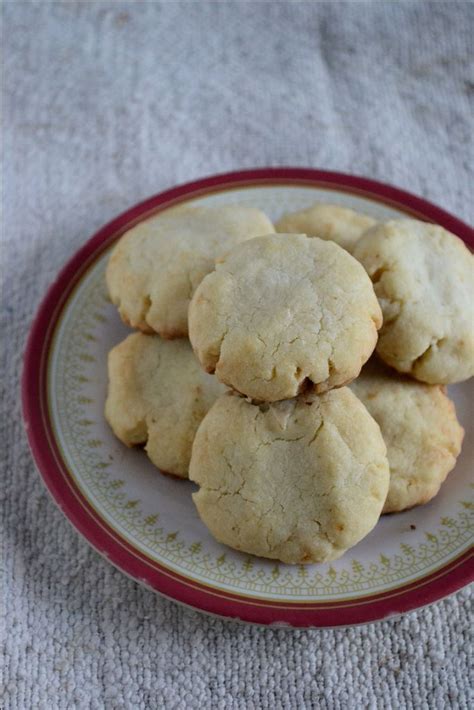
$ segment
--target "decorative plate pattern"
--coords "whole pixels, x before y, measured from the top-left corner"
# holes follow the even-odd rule
[[[211,178],[163,193],[126,213],[98,233],[65,268],[42,304],[30,337],[23,382],[24,411],[34,457],[51,492],[68,517],[97,549],[130,575],[176,599],[211,612],[263,623],[290,623],[294,625],[335,625],[368,621],[434,601],[472,579],[473,486],[470,478],[471,442],[467,435],[462,455],[439,495],[428,505],[397,515],[383,517],[373,532],[341,559],[329,565],[289,566],[238,553],[214,541],[200,521],[191,500],[192,483],[161,476],[141,451],[125,449],[113,436],[102,416],[106,389],[106,360],[108,350],[128,333],[105,294],[104,272],[111,244],[134,223],[179,202],[210,204],[237,202],[262,208],[275,220],[284,211],[302,208],[319,199],[353,207],[380,219],[407,214],[441,223],[468,241],[473,235],[467,226],[425,202],[391,188],[350,176],[303,170],[273,169]],[[469,423],[469,384],[451,388],[464,427]]]

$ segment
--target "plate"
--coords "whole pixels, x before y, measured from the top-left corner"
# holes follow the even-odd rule
[[[107,299],[103,275],[111,247],[122,234],[138,222],[178,204],[217,205],[235,202],[262,209],[274,220],[284,211],[301,209],[318,200],[349,206],[382,220],[403,215],[439,223],[474,246],[472,230],[456,218],[424,200],[397,189],[359,177],[307,169],[277,168],[263,169],[213,176],[165,191],[128,210],[99,231],[71,259],[47,293],[31,329],[25,357],[22,387],[24,419],[33,456],[46,486],[65,515],[94,548],[129,576],[170,598],[209,613],[255,623],[308,627],[351,625],[379,620],[429,604],[461,588],[474,578],[472,550],[473,488],[470,466],[473,450],[469,404],[472,399],[472,382],[450,388],[461,421],[467,431],[462,454],[438,496],[427,505],[397,515],[385,516],[365,539],[334,563],[294,567],[236,552],[214,541],[201,522],[190,498],[195,484],[160,475],[141,450],[129,450],[114,438],[103,417],[107,378],[106,353],[129,332]]]

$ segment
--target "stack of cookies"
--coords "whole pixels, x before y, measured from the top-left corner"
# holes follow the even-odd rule
[[[202,520],[216,539],[236,549],[289,563],[333,561],[368,534],[383,513],[397,512],[431,500],[460,455],[463,432],[443,385],[469,378],[474,372],[474,324],[473,259],[460,239],[438,226],[407,219],[381,223],[343,207],[317,204],[310,209],[283,217],[275,228],[261,211],[240,206],[177,209],[138,225],[121,238],[111,256],[107,271],[108,290],[124,321],[138,330],[110,352],[106,417],[118,438],[128,445],[144,445],[151,460],[162,471],[195,481],[200,489],[192,496]]]

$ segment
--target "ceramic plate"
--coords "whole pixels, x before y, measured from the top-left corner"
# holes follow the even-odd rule
[[[260,208],[275,220],[285,211],[301,209],[318,200],[352,207],[381,220],[406,215],[443,225],[473,246],[472,230],[452,216],[421,199],[394,188],[358,177],[305,169],[278,168],[248,171],[212,177],[168,190],[128,210],[93,236],[65,267],[43,301],[32,328],[26,353],[23,381],[24,418],[35,462],[50,492],[69,520],[94,548],[131,577],[166,596],[206,612],[262,624],[301,626],[334,626],[365,623],[411,610],[435,601],[459,589],[473,579],[472,537],[473,489],[470,466],[473,452],[469,406],[473,386],[466,383],[449,388],[466,434],[462,455],[437,497],[427,505],[401,514],[383,517],[369,536],[332,564],[297,566],[280,564],[233,551],[214,540],[199,519],[190,497],[195,484],[160,475],[141,450],[129,450],[114,438],[103,417],[107,378],[106,359],[109,349],[129,333],[105,294],[104,271],[111,247],[122,234],[138,222],[178,204],[213,205],[237,203]]]

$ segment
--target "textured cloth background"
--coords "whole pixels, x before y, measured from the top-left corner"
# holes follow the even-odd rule
[[[104,561],[78,536],[49,499],[34,468],[22,430],[18,382],[26,333],[40,299],[64,261],[102,224],[138,200],[174,184],[217,171],[255,166],[290,164],[355,172],[393,183],[430,198],[467,221],[473,221],[472,177],[473,159],[470,119],[474,86],[472,69],[474,5],[466,3],[118,3],[5,3],[4,10],[3,136],[4,140],[4,206],[2,240],[3,323],[1,327],[3,359],[0,450],[2,461],[2,592],[6,634],[2,645],[3,707],[14,710],[88,708],[269,708],[467,708],[470,703],[468,657],[472,620],[469,591],[403,618],[349,630],[267,630],[213,619],[174,604],[138,586]]]

